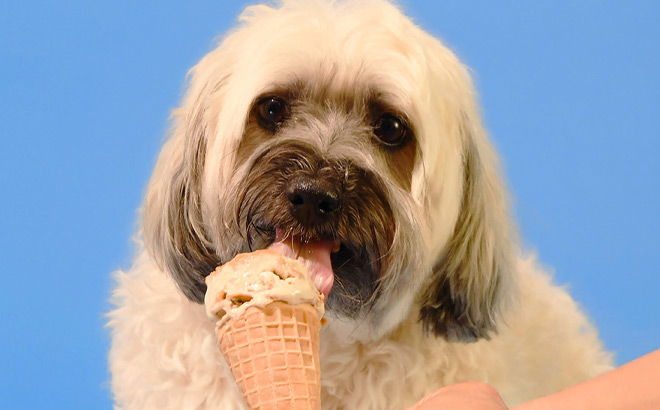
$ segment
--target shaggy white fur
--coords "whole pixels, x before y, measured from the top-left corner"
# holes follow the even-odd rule
[[[378,297],[355,317],[329,312],[329,322],[321,331],[322,395],[323,409],[403,409],[438,387],[462,381],[482,381],[494,385],[510,406],[560,389],[611,369],[611,357],[605,352],[596,332],[565,290],[556,286],[531,256],[521,256],[507,210],[506,193],[500,182],[496,155],[481,127],[472,85],[466,69],[442,43],[422,31],[390,4],[381,0],[346,1],[288,0],[276,8],[257,6],[246,9],[240,25],[192,69],[186,98],[174,114],[172,132],[161,153],[145,199],[137,258],[129,271],[115,273],[117,284],[111,300],[117,308],[109,314],[112,342],[109,360],[117,409],[245,409],[245,405],[218,348],[212,322],[206,318],[203,305],[193,302],[200,273],[191,271],[210,261],[231,259],[245,244],[235,228],[236,194],[249,171],[248,163],[236,163],[236,152],[246,130],[246,119],[256,98],[294,81],[308,81],[310,89],[343,95],[342,91],[377,90],[386,105],[405,115],[413,127],[418,151],[407,188],[392,176],[379,146],[358,139],[338,111],[319,119],[317,137],[297,136],[329,155],[346,156],[384,181],[397,231],[388,253],[396,256],[382,267]]]
[[[518,261],[516,270],[521,278],[520,300],[504,319],[499,334],[491,339],[468,344],[450,343],[432,336],[423,337],[418,321],[414,317],[401,324],[390,336],[368,343],[359,343],[343,333],[341,323],[331,322],[323,328],[321,349],[323,409],[403,409],[438,387],[465,381],[481,381],[493,384],[510,406],[559,390],[580,380],[585,380],[611,368],[611,358],[603,350],[596,333],[566,291],[551,284],[549,276],[537,266],[532,257]],[[147,253],[142,251],[130,272],[116,272],[117,286],[112,301],[119,307],[110,314],[110,325],[113,329],[113,343],[110,355],[110,368],[117,409],[247,409],[217,346],[213,323],[206,318],[203,306],[189,301],[180,293],[172,279],[156,267]]]

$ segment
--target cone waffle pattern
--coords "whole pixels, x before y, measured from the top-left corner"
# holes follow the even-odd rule
[[[319,321],[316,309],[309,304],[291,305],[281,302],[273,302],[263,308],[250,307],[238,318],[225,323],[218,335],[221,349],[250,408],[254,410],[317,410],[321,408],[320,396]]]

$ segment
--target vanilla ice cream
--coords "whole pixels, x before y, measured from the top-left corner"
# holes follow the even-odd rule
[[[265,249],[249,253],[239,254],[233,260],[219,267],[206,278],[207,291],[205,298],[206,314],[215,321],[218,329],[229,320],[238,318],[251,306],[264,307],[272,302],[281,301],[292,305],[301,304],[309,304],[315,307],[320,320],[323,316],[325,295],[318,291],[306,267],[301,261],[284,256],[279,252],[273,249]]]

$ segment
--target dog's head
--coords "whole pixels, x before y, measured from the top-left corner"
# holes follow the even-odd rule
[[[468,73],[453,54],[438,41],[415,26],[394,7],[382,1],[329,2],[285,0],[279,8],[256,6],[245,9],[240,25],[191,70],[189,87],[181,107],[175,111],[171,136],[163,148],[149,186],[144,209],[144,230],[146,245],[191,301],[203,302],[206,274],[238,253],[268,247],[275,239],[307,244],[316,250],[316,260],[330,262],[335,279],[327,301],[328,313],[351,327],[354,337],[365,339],[380,337],[414,313],[429,331],[452,340],[477,340],[495,329],[496,315],[510,285],[510,230],[495,155],[482,130]]]

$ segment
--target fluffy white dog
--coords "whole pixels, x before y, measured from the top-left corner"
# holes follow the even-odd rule
[[[145,198],[139,253],[130,271],[116,273],[115,310],[110,313],[112,386],[118,409],[245,409],[245,405],[217,346],[212,322],[206,318],[202,302],[205,290],[204,276],[239,253],[266,247],[279,235],[314,244],[331,240],[341,244],[338,252],[323,249],[317,257],[322,269],[315,273],[317,285],[328,291],[328,321],[321,334],[322,389],[323,409],[402,409],[441,386],[464,381],[485,381],[496,387],[509,406],[560,389],[610,369],[611,363],[594,330],[567,293],[551,283],[551,278],[521,252],[507,210],[507,196],[500,179],[496,156],[480,123],[475,95],[467,70],[443,44],[413,24],[392,5],[380,0],[350,1],[289,0],[275,7],[253,6],[243,12],[240,25],[192,69],[188,89],[181,107],[175,110],[171,134],[160,155]]]

